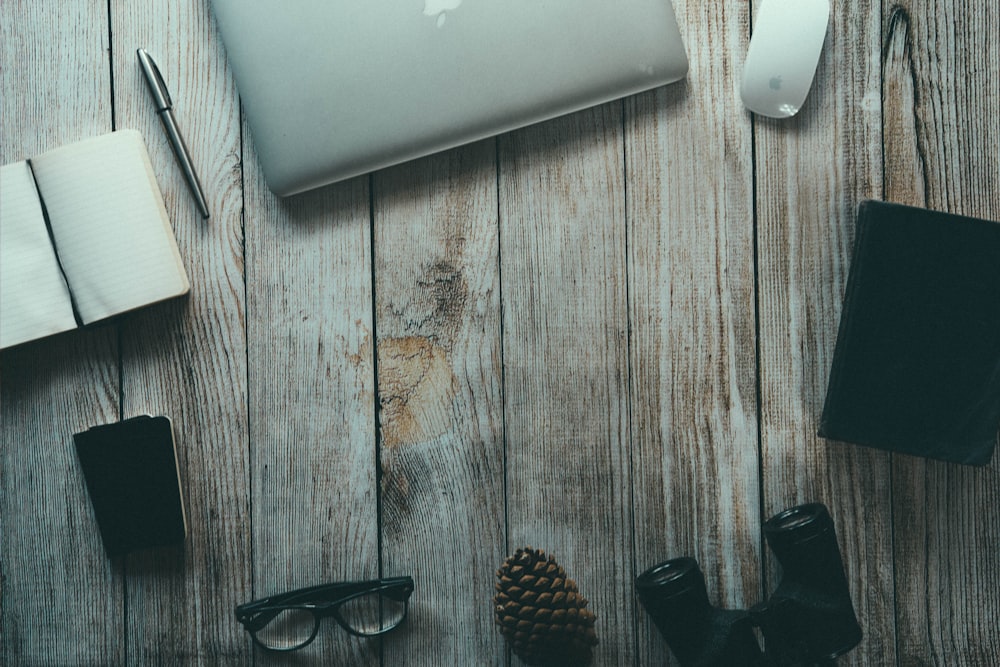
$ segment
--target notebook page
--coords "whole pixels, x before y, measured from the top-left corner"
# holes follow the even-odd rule
[[[48,212],[56,248],[82,321],[86,324],[142,306],[186,293],[189,286],[142,137],[137,131],[124,130],[58,148],[31,160],[39,190]]]
[[[52,334],[76,328],[69,292],[53,251],[32,175],[28,164],[22,161],[0,167],[0,349]]]

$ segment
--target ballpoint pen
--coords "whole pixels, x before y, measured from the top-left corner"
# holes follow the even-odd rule
[[[137,52],[137,56],[156,107],[157,111],[176,157],[184,173],[185,178],[195,199],[196,204],[202,216],[207,219],[210,215],[200,182],[194,168],[186,145],[178,129],[173,112],[173,105],[169,93],[156,64],[150,56],[144,49],[140,48]]]

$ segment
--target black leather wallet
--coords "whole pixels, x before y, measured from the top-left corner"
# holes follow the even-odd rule
[[[1000,426],[1000,223],[876,201],[864,201],[859,207],[855,242],[829,384],[819,430],[821,437],[952,462],[981,465],[990,462]]]
[[[106,551],[112,557],[136,550],[182,543],[186,536],[187,528],[181,493],[172,427],[169,418],[144,415],[116,423],[94,427],[74,435],[76,449]]]

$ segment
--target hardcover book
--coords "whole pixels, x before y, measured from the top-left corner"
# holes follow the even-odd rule
[[[0,167],[0,349],[87,325],[143,306],[188,293],[189,284],[141,133],[126,129],[57,148],[30,159]]]
[[[877,201],[866,201],[859,206],[855,244],[819,435],[826,438],[952,462],[983,465],[991,460],[1000,427],[1000,223]]]

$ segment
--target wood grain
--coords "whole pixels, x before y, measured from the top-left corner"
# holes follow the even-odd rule
[[[885,16],[883,63],[885,114],[886,200],[1000,221],[1000,101],[993,72],[1000,66],[1000,49],[996,37],[1000,29],[1000,11],[995,4],[984,6],[973,21],[954,20],[963,10],[956,3],[930,8],[921,3],[906,2],[893,5]],[[992,465],[979,469],[895,455],[893,459],[894,542],[899,658],[903,665],[943,664],[994,665],[1000,654],[1000,637],[996,619],[1000,618],[1000,515],[990,509],[1000,505],[1000,467],[995,456]]]
[[[570,577],[575,579],[597,617],[596,664],[625,664],[635,660],[631,565],[633,561],[630,450],[628,434],[627,301],[625,277],[625,202],[621,103],[613,103],[501,137],[499,147],[501,292],[504,311],[504,403],[507,450],[506,490],[509,551],[528,544],[554,555]]]
[[[144,135],[192,287],[190,296],[183,301],[142,311],[128,320],[122,331],[122,381],[123,415],[168,414],[173,420],[189,535],[183,550],[137,554],[126,559],[128,661],[138,664],[166,661],[190,665],[247,664],[250,646],[232,614],[233,606],[250,599],[249,534],[222,528],[249,524],[249,482],[246,347],[240,175],[240,119],[235,90],[207,7],[200,3],[149,1],[111,9],[116,127],[139,129]],[[201,220],[156,114],[134,52],[141,46],[153,55],[169,87],[177,119],[203,182],[213,216],[209,221]]]
[[[71,434],[119,418],[117,327],[105,326],[82,332],[74,332],[7,350],[0,355],[0,621],[0,664],[93,664],[122,661],[125,649],[122,608],[123,584],[120,562],[112,563],[105,555],[74,448]],[[107,7],[96,3],[3,2],[0,11],[0,163],[18,161],[67,143],[112,130]]]
[[[492,576],[504,556],[527,543],[553,553],[590,600],[600,640],[594,665],[662,664],[670,655],[633,594],[633,576],[661,559],[689,553],[701,561],[714,603],[752,605],[772,587],[779,572],[759,540],[760,519],[798,502],[822,500],[833,513],[865,639],[841,664],[1000,664],[999,464],[974,469],[907,458],[816,438],[850,258],[856,203],[868,196],[1000,220],[1000,41],[997,3],[836,3],[818,76],[805,109],[788,122],[752,118],[738,102],[739,78],[756,3],[674,2],[692,67],[685,82],[281,201],[267,191],[207,3],[8,1],[0,3],[0,162],[10,162],[117,126],[143,131],[191,279],[191,298],[130,316],[122,323],[38,341],[0,354],[0,663],[5,665],[182,664],[285,664],[255,648],[231,614],[234,603],[319,582],[411,573],[417,580],[409,624],[378,642],[351,637],[326,620],[314,645],[292,658],[297,664],[516,664],[491,623]],[[183,551],[106,559],[71,441],[72,432],[144,411],[170,413],[176,424],[192,535]],[[214,215],[201,222],[155,118],[134,59],[139,46],[149,49],[163,69]]]
[[[687,80],[626,101],[626,153],[632,441],[636,573],[669,558],[695,555],[704,574],[713,604],[747,608],[761,600],[755,336],[752,141],[750,121],[738,98],[735,76],[746,49],[749,15],[746,5],[711,6],[702,2],[675,3],[691,62]],[[638,617],[639,664],[666,664],[667,646],[641,608]]]
[[[288,200],[279,200],[266,190],[249,143],[243,154],[247,201],[245,209],[251,462],[253,594],[255,598],[320,583],[372,579],[379,574],[372,290],[368,178],[361,178]],[[320,664],[378,664],[378,644],[348,635],[329,620],[304,658]],[[258,664],[281,663],[280,657],[258,653]]]
[[[759,319],[762,459],[764,507],[766,516],[803,502],[821,502],[828,505],[836,526],[855,608],[865,634],[862,644],[845,658],[847,664],[887,664],[895,661],[890,465],[888,453],[822,440],[816,436],[837,331],[858,201],[881,196],[882,154],[880,87],[881,20],[879,3],[834,4],[824,49],[810,96],[797,116],[780,122],[755,117],[756,212],[758,231]],[[778,571],[771,566],[767,579],[773,586]]]
[[[385,640],[385,664],[432,665],[504,664],[503,640],[494,628],[492,600],[493,572],[505,556],[503,425],[501,383],[499,259],[495,140],[489,140],[374,175],[374,255],[381,447],[383,564],[386,575],[411,574],[417,583],[406,628]]]

